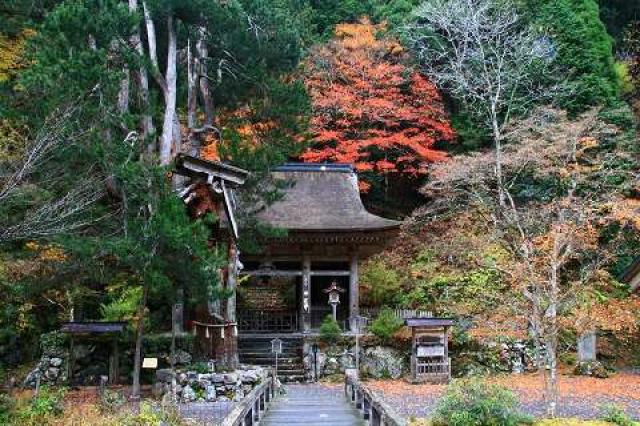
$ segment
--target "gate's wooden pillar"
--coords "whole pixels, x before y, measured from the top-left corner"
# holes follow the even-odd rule
[[[230,293],[230,297],[227,300],[224,319],[227,324],[236,324],[236,298],[238,265],[238,251],[235,241],[231,240],[229,244],[228,254],[227,277],[227,289]],[[222,328],[222,336],[224,340],[223,345],[225,354],[224,357],[229,368],[234,368],[238,365],[237,343],[236,341],[237,337],[233,331],[233,326]]]
[[[359,314],[359,289],[358,266],[358,254],[356,250],[353,250],[350,257],[350,264],[349,287],[349,316],[352,318]],[[350,321],[350,327],[351,331],[355,331],[356,326],[355,321]]]

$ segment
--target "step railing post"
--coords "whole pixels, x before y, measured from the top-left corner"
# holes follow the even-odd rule
[[[366,397],[364,398],[363,411],[363,418],[366,420],[370,420],[371,418],[371,404],[370,400]]]

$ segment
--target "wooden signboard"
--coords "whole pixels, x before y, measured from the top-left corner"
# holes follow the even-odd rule
[[[142,368],[145,369],[156,369],[158,366],[158,358],[144,358]]]

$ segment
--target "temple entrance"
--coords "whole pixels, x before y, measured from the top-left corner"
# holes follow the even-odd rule
[[[327,316],[332,314],[331,306],[328,303],[328,296],[323,290],[327,288],[335,281],[338,286],[346,291],[340,295],[340,303],[337,307],[337,320],[341,328],[345,329],[345,323],[349,316],[349,276],[318,275],[311,277],[311,329],[315,330],[319,329],[322,322]]]

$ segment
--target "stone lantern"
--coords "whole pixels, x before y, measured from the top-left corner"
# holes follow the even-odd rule
[[[340,293],[344,293],[346,289],[340,288],[334,280],[329,287],[323,290],[324,292],[328,294],[328,303],[332,308],[332,314],[334,321],[337,321],[337,306],[340,302]]]

